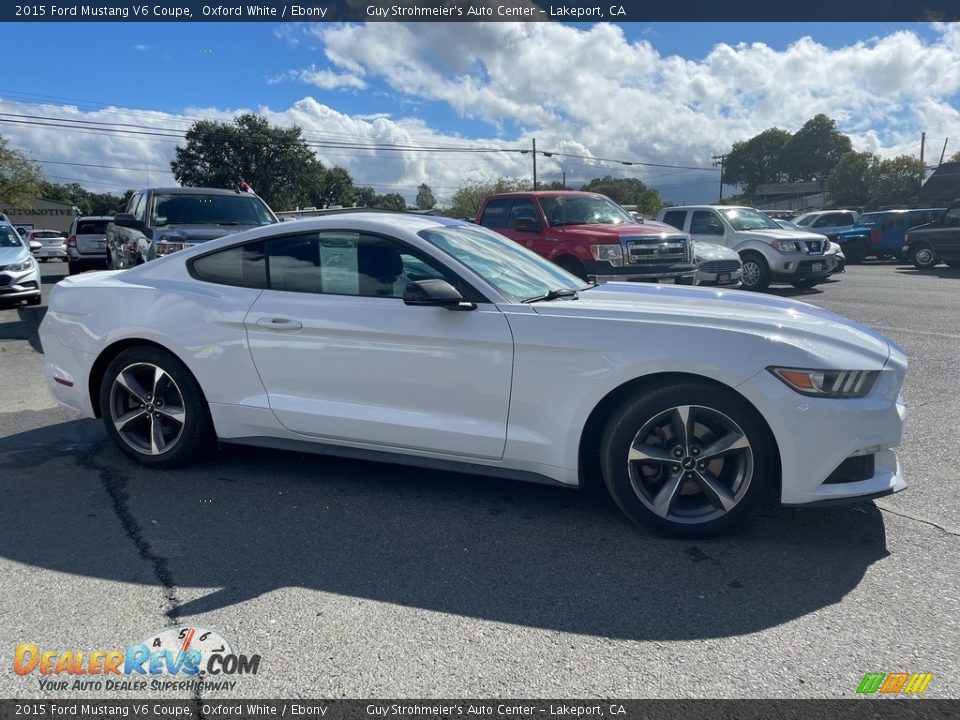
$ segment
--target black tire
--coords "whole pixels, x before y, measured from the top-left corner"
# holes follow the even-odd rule
[[[924,243],[913,247],[910,252],[910,262],[918,269],[930,269],[936,266],[941,260],[930,245]]]
[[[810,278],[799,281],[791,282],[792,286],[797,289],[810,289],[814,287],[822,281],[819,279]]]
[[[582,280],[587,281],[587,276],[586,271],[582,263],[576,258],[566,256],[558,259],[556,264],[569,273]]]
[[[40,294],[35,296],[27,297],[26,301],[27,305],[32,306],[36,306],[41,304],[42,300],[42,296]]]
[[[122,451],[147,467],[174,467],[186,464],[196,459],[206,450],[214,435],[208,407],[200,386],[185,365],[170,352],[153,346],[138,346],[122,351],[108,366],[100,385],[100,409],[107,432]],[[118,428],[118,419],[137,412],[135,396],[150,402],[145,406],[140,404],[140,417],[126,423],[125,435]],[[157,398],[148,386],[152,368],[159,368],[169,379],[153,386]],[[116,382],[122,372],[128,386],[136,385],[136,394],[132,393]],[[155,423],[159,424],[160,439],[166,446],[162,447],[153,434]],[[178,408],[182,410],[182,421],[173,420],[167,413],[175,414]],[[150,448],[145,443],[140,435],[150,436]],[[172,405],[178,393],[181,405]]]
[[[773,453],[774,439],[757,412],[733,392],[707,383],[688,382],[658,387],[639,393],[622,404],[608,420],[601,439],[601,468],[608,491],[618,506],[631,520],[669,537],[700,538],[731,530],[746,523],[770,496],[776,464]],[[668,438],[661,434],[648,436],[659,442],[670,461],[656,466],[660,475],[648,475],[649,466],[640,461],[628,462],[628,455],[639,433],[680,407],[690,407],[695,443],[685,450],[686,455],[673,464],[676,437]],[[720,431],[711,437],[710,425],[718,421],[715,416],[723,417],[739,430],[730,437],[745,438],[747,446],[708,462],[705,470],[693,469],[698,480],[686,480],[692,474],[683,471],[680,464],[691,460],[697,451],[696,443],[720,437]],[[667,513],[670,517],[656,513],[647,503],[652,503],[660,480],[662,489],[675,480],[675,502]],[[700,472],[725,488],[732,507],[722,510],[708,500]],[[640,496],[649,490],[651,495],[644,500]],[[703,452],[709,451],[709,444],[701,447]],[[674,476],[673,467],[682,469]],[[700,511],[696,506],[698,502],[704,505]],[[640,481],[640,490],[633,484]]]
[[[846,260],[846,264],[862,264],[866,258],[867,252],[867,248],[864,242],[859,240],[844,243],[843,250]]]
[[[758,253],[748,251],[741,254],[742,266],[741,281],[743,290],[764,291],[769,287],[770,281],[770,274],[769,267],[764,257]]]

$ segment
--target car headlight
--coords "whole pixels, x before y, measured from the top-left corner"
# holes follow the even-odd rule
[[[871,391],[880,371],[876,370],[821,370],[771,367],[767,369],[787,385],[800,394],[817,397],[840,398],[863,398]]]
[[[35,267],[36,263],[31,256],[21,263],[8,265],[4,268],[0,268],[12,272],[20,272],[29,270]]]
[[[183,243],[175,242],[159,242],[155,244],[155,251],[157,256],[163,256],[183,249],[184,245]]]
[[[774,240],[770,243],[773,248],[783,252],[791,252],[800,253],[804,251],[801,242],[792,240]]]
[[[619,267],[623,265],[623,249],[619,244],[615,245],[601,244],[596,245],[591,245],[591,253],[594,259],[598,261],[608,261],[612,266]]]

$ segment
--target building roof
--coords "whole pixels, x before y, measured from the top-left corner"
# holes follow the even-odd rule
[[[919,198],[921,205],[930,206],[943,206],[950,205],[955,199],[960,198],[960,162],[947,162],[939,166],[921,188]]]

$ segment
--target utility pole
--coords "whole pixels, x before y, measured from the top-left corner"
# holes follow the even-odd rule
[[[718,202],[721,202],[723,198],[723,189],[724,167],[726,156],[725,154],[711,156],[714,161],[712,166],[720,168],[720,172],[719,193]]]
[[[946,138],[943,147],[940,157],[938,165],[942,165],[949,138]]]
[[[566,191],[566,174],[564,169],[562,172],[562,189]]]
[[[920,160],[922,166],[924,162],[925,144],[925,132],[922,132],[921,137]]]
[[[533,188],[535,192],[538,188],[537,172],[536,147],[536,140],[534,137],[532,140],[533,170]]]

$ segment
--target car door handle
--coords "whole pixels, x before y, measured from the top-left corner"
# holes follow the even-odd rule
[[[303,329],[302,323],[294,319],[277,317],[258,319],[256,323],[259,327],[271,330],[280,331],[290,331]]]

